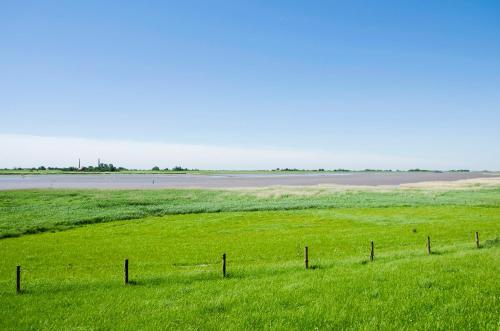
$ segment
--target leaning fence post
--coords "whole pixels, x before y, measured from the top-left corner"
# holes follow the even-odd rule
[[[126,286],[129,282],[128,267],[128,259],[125,259],[124,264],[124,282]]]
[[[226,256],[225,252],[222,256],[222,269],[223,277],[226,277]]]
[[[428,236],[427,239],[427,243],[426,248],[427,246],[427,252],[429,256],[431,253],[431,247],[430,236]]]
[[[305,253],[304,251],[305,255],[305,267],[307,270],[309,266],[308,251],[308,246],[305,246]]]
[[[370,260],[373,261],[374,261],[374,243],[375,242],[371,241],[371,245]]]
[[[16,266],[16,293],[19,294],[21,293],[21,283],[20,285],[21,279],[21,266],[17,265],[19,266]]]
[[[478,249],[480,248],[479,235],[477,231],[475,233],[475,239],[476,245]]]

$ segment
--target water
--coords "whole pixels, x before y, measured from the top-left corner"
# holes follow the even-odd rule
[[[98,189],[115,188],[134,188],[141,189],[146,188],[150,189],[157,188],[224,188],[247,187],[262,187],[276,185],[286,185],[301,186],[325,184],[336,185],[361,185],[365,186],[384,185],[395,185],[428,181],[450,181],[473,178],[490,177],[494,174],[477,172],[464,173],[406,172],[381,173],[373,172],[361,172],[359,173],[319,173],[297,174],[223,174],[219,175],[161,174],[74,174],[52,175],[0,175],[0,190],[38,188],[94,188]]]

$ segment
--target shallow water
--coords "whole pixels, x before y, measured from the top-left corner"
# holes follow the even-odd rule
[[[493,174],[480,172],[460,173],[416,172],[409,173],[405,172],[382,173],[370,172],[360,172],[358,173],[323,173],[301,174],[238,174],[202,175],[178,174],[174,175],[162,174],[87,174],[53,175],[0,175],[0,190],[38,188],[149,188],[223,188],[246,187],[262,187],[276,185],[283,185],[302,186],[324,184],[353,185],[373,186],[378,185],[395,185],[431,181],[450,181],[475,178],[489,177]]]

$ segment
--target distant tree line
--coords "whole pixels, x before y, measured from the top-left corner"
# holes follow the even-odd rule
[[[123,167],[116,167],[112,164],[101,163],[96,167],[92,166],[84,167],[81,168],[80,171],[87,172],[114,172],[126,170],[129,170]]]
[[[47,171],[80,172],[106,172],[135,171],[141,171],[141,169],[129,169],[122,167],[116,167],[112,164],[101,163],[97,166],[85,166],[80,168],[74,167],[48,167],[42,166],[29,168],[15,167],[11,169],[5,168],[0,170],[29,171]],[[298,171],[307,172],[305,171],[315,172],[326,172],[324,171],[333,172],[404,172],[404,170],[378,169],[373,169],[355,170],[339,168],[338,169],[326,170],[324,168],[314,169],[283,168],[282,168],[277,168],[269,170],[273,172],[278,171],[293,172]],[[160,169],[158,166],[153,166],[150,171],[173,171],[177,172],[186,171],[199,171],[199,169],[191,169],[180,166],[169,168]],[[467,169],[455,169],[444,171],[415,168],[407,170],[407,172],[471,172]]]
[[[403,170],[381,169],[373,169],[369,168],[362,170],[355,170],[339,168],[337,169],[326,170],[322,168],[318,169],[308,169],[286,168],[275,168],[270,171],[304,171],[321,172],[325,171],[332,172],[406,172]],[[438,170],[433,170],[425,169],[416,168],[412,169],[406,170],[408,172],[471,172],[467,169],[463,169],[445,170],[446,171]]]
[[[11,170],[39,171],[46,171],[46,170],[50,171],[81,172],[116,172],[118,171],[129,170],[123,167],[116,167],[112,164],[101,163],[97,166],[91,166],[79,168],[75,167],[47,167],[43,166],[28,168],[15,167]],[[5,170],[9,170],[11,169],[3,169]]]
[[[324,171],[326,170],[322,168],[318,169],[312,169],[310,170],[306,169],[288,168],[277,168],[275,169],[270,170],[273,171],[317,171],[319,172]]]
[[[97,166],[85,166],[80,168],[74,167],[48,167],[42,166],[29,168],[15,167],[11,169],[5,168],[1,170],[30,171],[50,171],[81,172],[115,172],[131,170],[141,170],[139,169],[128,169],[124,167],[117,167],[112,164],[101,163]],[[157,166],[155,166],[150,170],[155,171],[200,171],[197,169],[193,169],[185,168],[180,166],[176,166],[170,169],[168,168],[161,169]]]
[[[194,169],[184,168],[180,166],[176,166],[170,169],[168,168],[160,169],[160,167],[156,166],[155,166],[150,170],[155,171],[199,171],[199,169]]]
[[[331,172],[354,172],[358,171],[369,172],[391,172],[392,170],[371,169],[357,170],[346,169],[340,168],[336,169],[326,170],[324,168],[314,169],[307,169],[287,168],[278,168],[270,170],[273,171],[303,171],[322,172],[326,171]]]

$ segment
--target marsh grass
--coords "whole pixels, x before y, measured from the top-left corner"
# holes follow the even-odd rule
[[[13,237],[26,234],[65,230],[78,226],[120,220],[128,220],[152,216],[198,213],[214,213],[232,211],[256,211],[287,210],[321,208],[418,206],[431,205],[484,206],[496,207],[500,205],[500,187],[471,190],[436,191],[416,190],[395,190],[384,192],[362,191],[347,191],[324,193],[312,196],[308,195],[282,195],[264,198],[254,194],[234,191],[174,189],[164,190],[53,190],[49,189],[35,190],[0,191],[0,238]]]

